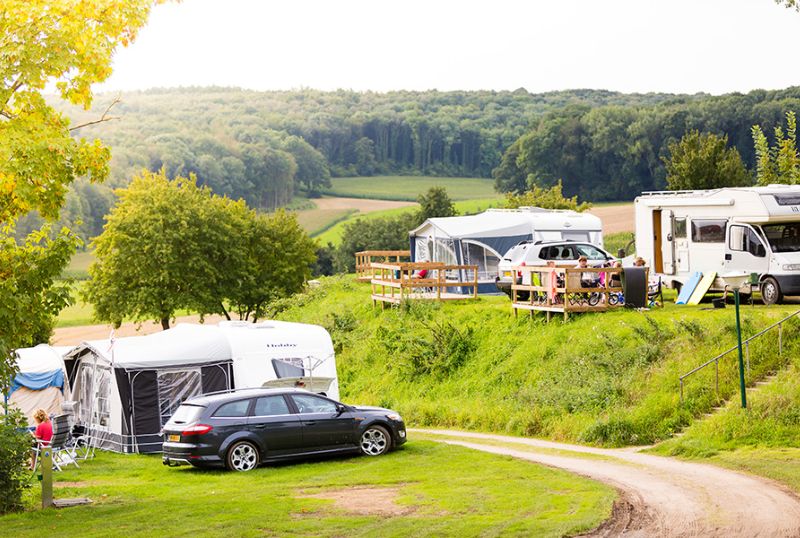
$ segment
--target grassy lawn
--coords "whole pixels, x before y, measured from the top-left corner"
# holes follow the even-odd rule
[[[451,199],[456,200],[465,200],[491,197],[496,195],[493,180],[478,178],[460,178],[417,176],[376,176],[372,177],[332,178],[332,189],[325,190],[325,194],[347,197],[356,197],[395,200],[406,200],[415,201],[418,195],[427,191],[430,187],[437,186],[445,187]]]
[[[94,504],[62,510],[33,511],[0,517],[4,535],[19,537],[50,535],[73,536],[318,536],[563,536],[594,528],[609,516],[615,493],[613,488],[558,470],[510,458],[424,441],[412,441],[403,449],[377,459],[357,457],[263,467],[247,474],[162,467],[159,456],[100,454],[77,470],[72,468],[56,475],[55,498],[89,496]],[[325,492],[351,488],[390,488],[396,492],[395,502],[402,512],[395,515],[355,513],[324,498]],[[39,499],[31,493],[31,506]]]

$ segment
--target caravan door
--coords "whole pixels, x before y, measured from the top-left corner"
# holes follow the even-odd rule
[[[739,272],[764,274],[768,271],[769,263],[766,247],[760,237],[751,226],[744,224],[730,224],[727,228],[724,267],[726,272]]]
[[[661,246],[662,252],[663,274],[672,275],[676,273],[675,262],[675,248],[674,225],[674,213],[670,210],[664,210],[662,213],[661,225],[662,229],[662,239]]]

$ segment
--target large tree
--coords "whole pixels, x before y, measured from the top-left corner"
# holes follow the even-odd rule
[[[243,202],[213,195],[209,188],[197,186],[194,178],[168,179],[163,170],[158,173],[143,171],[127,188],[118,190],[119,201],[109,214],[104,231],[94,242],[97,260],[89,269],[91,277],[85,291],[85,298],[93,304],[98,318],[118,325],[127,317],[136,321],[157,320],[166,330],[178,310],[188,310],[204,314],[218,313],[230,318],[230,309],[237,311],[242,319],[256,319],[262,316],[267,302],[299,291],[308,279],[315,259],[313,242],[300,227],[295,216],[281,211],[271,216],[259,215]]]
[[[683,136],[681,140],[669,145],[669,158],[663,158],[667,174],[667,183],[670,190],[710,189],[753,185],[753,180],[743,163],[740,155],[736,148],[728,148],[728,136],[718,136],[712,133],[702,133],[694,129]]]
[[[69,186],[77,177],[86,176],[95,181],[102,181],[108,174],[109,150],[99,142],[73,138],[71,131],[81,126],[71,126],[68,119],[48,105],[43,95],[45,88],[52,86],[63,100],[87,108],[92,102],[91,84],[104,80],[110,75],[111,58],[117,47],[129,44],[147,18],[154,0],[97,0],[90,2],[75,0],[4,0],[0,9],[0,224],[1,251],[0,270],[0,388],[7,384],[13,365],[10,350],[48,337],[53,317],[67,301],[62,287],[54,287],[54,279],[69,259],[69,251],[75,248],[75,238],[67,231],[62,231],[56,239],[48,239],[46,228],[18,242],[13,239],[15,222],[33,209],[49,221],[57,219]]]
[[[771,148],[760,126],[756,125],[752,127],[752,133],[756,158],[756,180],[759,185],[768,185],[773,183],[800,184],[800,157],[797,146],[797,133],[796,116],[794,111],[786,112],[787,128],[785,133],[780,125],[775,127],[774,131],[775,139],[775,145]]]

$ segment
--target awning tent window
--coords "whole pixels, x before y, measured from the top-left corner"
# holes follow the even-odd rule
[[[478,265],[478,281],[493,281],[498,274],[498,267],[500,259],[500,255],[482,243],[464,240],[461,244],[463,261],[464,265]],[[468,280],[472,279],[471,271],[465,271],[465,279]]]
[[[161,425],[164,426],[183,401],[202,394],[202,381],[200,368],[192,369],[166,371],[159,371],[157,374],[157,379]]]

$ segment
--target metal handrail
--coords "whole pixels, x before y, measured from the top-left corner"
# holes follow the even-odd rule
[[[735,351],[739,348],[737,344],[729,349],[723,352],[679,377],[681,402],[684,402],[684,380],[688,377],[714,363],[716,369],[715,386],[715,390],[719,392],[719,360],[726,355]],[[747,361],[747,370],[749,371],[750,367],[749,346],[749,342],[768,332],[777,326],[779,334],[778,335],[779,355],[782,355],[782,324],[794,317],[800,315],[800,310],[799,310],[763,329],[742,342],[746,349]]]

